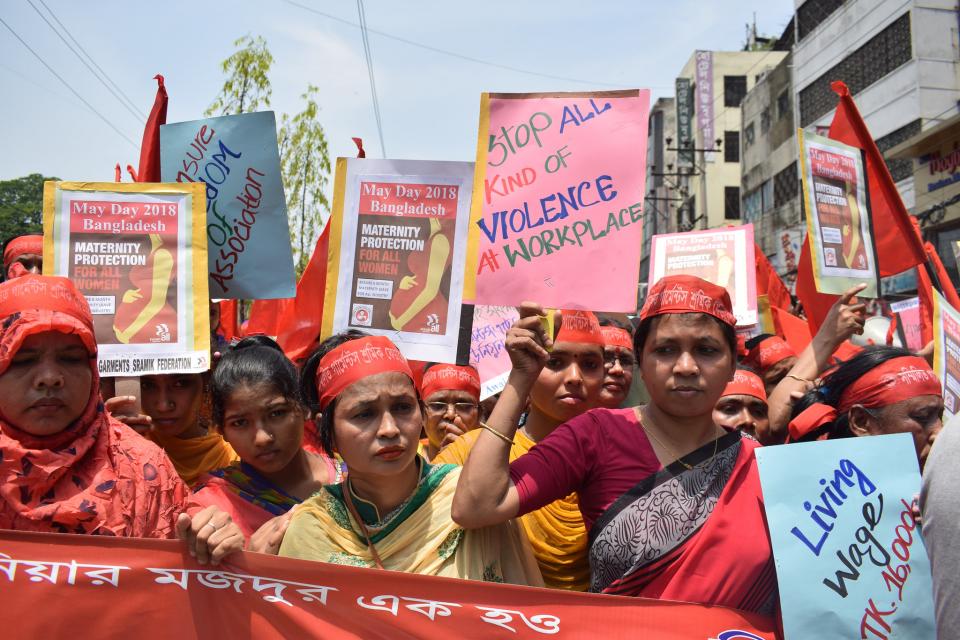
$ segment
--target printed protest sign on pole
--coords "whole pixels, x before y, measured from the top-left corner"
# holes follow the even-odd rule
[[[738,326],[746,326],[758,323],[756,292],[755,245],[752,224],[697,232],[689,232],[655,235],[651,241],[651,266],[649,276],[649,286],[666,276],[681,274],[696,276],[727,289],[730,294]]]
[[[285,197],[283,189],[274,112],[257,112],[162,125],[160,129],[161,173],[163,181],[184,183],[203,182],[206,193],[206,233],[209,243],[209,290],[214,299],[263,299],[292,298],[295,294],[295,279]]]
[[[460,323],[469,207],[473,175],[473,163],[341,158],[337,160],[330,234],[322,335],[326,336],[352,328],[390,337],[408,359],[455,363]]]
[[[896,314],[898,325],[901,331],[905,347],[913,351],[918,351],[923,348],[921,326],[920,306],[918,297],[914,297],[896,302],[890,304],[891,311]]]
[[[69,277],[89,302],[94,321],[100,375],[105,377],[156,374],[202,372],[210,368],[210,347],[204,189],[200,184],[109,183],[49,182],[44,183],[44,274]]]
[[[943,388],[944,410],[951,416],[960,413],[960,311],[953,308],[939,292],[933,289],[934,309],[933,325],[934,333],[934,369],[941,381]]]
[[[635,312],[641,248],[649,90],[632,90],[596,93],[482,94],[465,292],[466,300],[485,305],[516,305],[531,299],[547,307]]]
[[[756,455],[777,573],[785,637],[790,638],[906,638],[920,640],[935,638],[930,565],[913,512],[912,502],[920,490],[920,475],[912,436],[905,434],[849,438],[756,449]]]
[[[816,288],[820,292],[840,295],[857,284],[864,283],[868,285],[861,295],[874,298],[879,296],[880,287],[862,150],[823,137],[805,133],[799,128],[798,133],[802,182],[808,234],[811,244],[811,257]]]
[[[470,362],[479,372],[481,383],[481,401],[502,391],[505,386],[512,365],[505,348],[506,332],[519,317],[516,307],[475,305],[470,350]]]

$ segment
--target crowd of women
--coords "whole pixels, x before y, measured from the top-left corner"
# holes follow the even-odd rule
[[[481,406],[479,374],[466,365],[410,363],[389,339],[353,330],[325,338],[299,371],[268,336],[249,336],[224,349],[211,373],[142,377],[140,398],[117,396],[98,375],[93,320],[86,302],[67,279],[35,275],[30,251],[3,256],[8,279],[0,289],[0,528],[45,532],[182,539],[200,563],[217,563],[239,549],[324,562],[441,576],[718,605],[774,616],[779,610],[776,576],[754,452],[760,447],[799,441],[910,432],[920,465],[950,467],[950,453],[934,447],[944,410],[940,384],[925,357],[891,346],[852,347],[848,339],[864,330],[865,310],[854,288],[838,300],[811,343],[799,353],[777,335],[738,340],[727,291],[693,276],[669,276],[652,286],[634,325],[586,311],[559,311],[556,334],[548,334],[544,308],[527,302],[505,338],[513,369],[495,404]],[[916,516],[937,523],[937,538],[928,537],[940,599],[953,597],[956,565],[946,543],[956,526],[955,487],[932,470],[923,497],[935,512]],[[649,401],[630,407],[626,398],[640,386]],[[14,247],[37,250],[23,240]]]

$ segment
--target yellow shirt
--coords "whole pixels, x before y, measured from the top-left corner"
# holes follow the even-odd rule
[[[588,536],[580,513],[576,494],[572,494],[523,516],[519,520],[527,535],[547,587],[586,592],[590,583],[590,571],[588,555]],[[449,463],[463,465],[482,430],[476,429],[465,434],[439,452],[432,462],[436,464]],[[530,450],[536,444],[519,429],[515,436],[509,459],[513,461]]]
[[[192,487],[202,474],[225,467],[240,459],[239,457],[219,433],[212,431],[200,437],[185,439],[174,437],[164,437],[152,430],[148,434],[148,438],[163,448],[174,465],[177,472],[187,485]]]

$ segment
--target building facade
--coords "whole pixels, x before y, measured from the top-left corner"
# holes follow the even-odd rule
[[[676,128],[675,98],[664,97],[658,99],[651,108],[649,118],[647,149],[646,179],[647,191],[644,202],[643,239],[640,280],[641,285],[647,282],[649,272],[650,240],[653,235],[674,232],[677,206],[680,199],[676,192],[676,152],[667,147],[666,139],[674,135]]]

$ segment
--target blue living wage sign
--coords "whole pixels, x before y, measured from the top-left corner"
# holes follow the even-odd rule
[[[295,278],[276,134],[276,120],[273,112],[257,112],[163,125],[160,132],[161,152],[161,175],[164,182],[204,182],[207,201],[207,229],[210,298],[265,299],[288,298],[295,296]]]
[[[936,636],[930,566],[918,525],[913,518],[913,502],[920,489],[920,475],[912,437],[907,433],[765,447],[756,451],[768,523],[775,559],[786,638],[836,638],[933,640]]]

